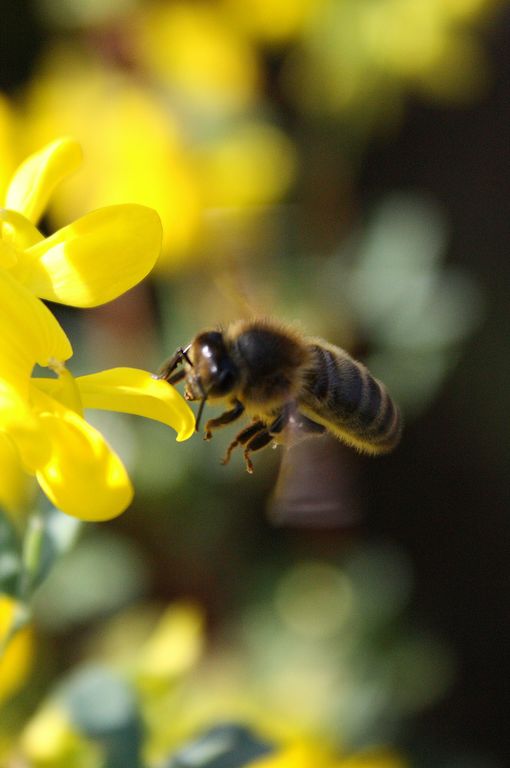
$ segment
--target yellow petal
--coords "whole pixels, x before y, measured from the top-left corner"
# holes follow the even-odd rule
[[[39,231],[34,224],[21,214],[16,211],[5,209],[0,209],[1,238],[3,242],[7,243],[11,246],[21,250],[28,248],[44,239],[43,235]],[[14,263],[18,262],[16,258]]]
[[[263,756],[253,762],[253,768],[313,768],[339,768],[340,764],[335,763],[332,755],[329,750],[320,745],[306,742],[298,742],[288,746],[277,752],[273,752]]]
[[[9,698],[23,686],[30,672],[33,658],[33,643],[32,630],[28,627],[21,628],[7,641],[18,608],[18,603],[6,595],[0,595],[0,648],[7,642],[4,652],[0,654],[0,703]]]
[[[17,264],[18,259],[17,254],[15,248],[4,240],[0,238],[0,267],[4,269],[9,269],[13,267]]]
[[[29,379],[33,366],[37,363],[44,366],[52,359],[62,361],[68,359],[72,354],[71,345],[59,323],[45,305],[6,271],[0,269],[0,333],[2,340],[0,347],[0,377],[15,385],[22,397],[28,397]]]
[[[48,460],[50,453],[50,445],[45,433],[30,407],[28,400],[20,396],[17,389],[4,380],[0,378],[0,432],[11,441],[12,446],[16,448],[18,453],[18,460],[25,470],[33,473],[35,468]]]
[[[19,454],[12,440],[5,433],[0,433],[0,506],[13,518],[24,514],[32,501],[35,488],[34,480],[26,474],[22,466]]]
[[[62,368],[58,373],[58,378],[45,378],[39,377],[31,379],[31,385],[37,389],[48,395],[62,405],[76,412],[78,415],[83,416],[83,403],[76,379],[67,368]]]
[[[70,138],[61,138],[52,142],[39,151],[28,157],[17,169],[7,190],[5,207],[20,212],[34,223],[40,218],[55,187],[68,175],[78,168],[82,160],[82,154],[80,146],[76,141]]]
[[[129,477],[121,461],[108,445],[100,433],[72,410],[66,408],[34,387],[33,392],[34,407],[38,410],[41,423],[51,443],[52,449],[50,459],[36,471],[36,476],[42,489],[55,506],[71,516],[90,521],[103,521],[113,518],[125,510],[132,500],[133,490]]]
[[[77,377],[76,381],[84,408],[92,408],[116,411],[143,416],[164,423],[177,431],[177,441],[187,440],[194,432],[195,420],[194,414],[184,399],[176,389],[163,380],[155,379],[153,375],[143,370],[128,368],[116,368],[88,375]],[[33,382],[42,390],[54,397],[58,397],[57,390],[60,383],[56,379],[38,379]]]
[[[186,603],[177,603],[169,606],[160,618],[157,625],[146,642],[139,648],[137,656],[137,668],[138,678],[142,677],[146,686],[150,686],[151,681],[155,683],[159,680],[165,685],[169,678],[174,678],[189,671],[198,660],[202,651],[204,642],[204,618],[202,612],[194,605]]]
[[[69,712],[64,710],[62,702],[50,699],[47,703],[38,709],[21,734],[20,743],[24,764],[41,768],[66,768],[70,766],[91,766],[100,765],[102,759],[99,747],[81,735],[71,721],[71,716]]]
[[[93,307],[114,299],[141,281],[153,267],[160,252],[162,236],[161,222],[158,215],[153,209],[144,206],[128,204],[101,208],[79,219],[26,251],[24,256],[27,260],[25,284],[29,289],[42,298],[79,307]]]

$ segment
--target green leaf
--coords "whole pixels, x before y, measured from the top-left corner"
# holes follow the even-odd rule
[[[128,683],[107,668],[99,665],[91,665],[79,669],[68,678],[59,691],[59,697],[69,713],[74,726],[86,737],[100,744],[106,756],[105,768],[141,768],[142,727],[135,693]]]
[[[37,587],[47,576],[55,564],[74,544],[81,526],[81,521],[68,516],[53,507],[43,512],[35,514],[28,523],[23,546],[23,570],[21,596],[26,600]]]
[[[147,589],[149,575],[147,567],[134,542],[120,535],[118,531],[112,532],[101,526],[87,525],[75,547],[57,562],[46,580],[37,591],[33,605],[38,625],[54,630],[66,630],[112,613],[138,599]]]
[[[241,768],[248,765],[256,759],[274,751],[274,746],[262,740],[244,726],[236,724],[223,724],[214,727],[192,742],[188,744],[164,763],[161,768]]]
[[[0,592],[15,596],[17,591],[21,569],[21,548],[19,538],[12,523],[6,515],[0,511]]]

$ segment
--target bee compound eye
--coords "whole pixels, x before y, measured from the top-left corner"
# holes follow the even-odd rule
[[[224,392],[228,392],[234,385],[236,377],[234,371],[231,367],[223,368],[218,377],[218,389]]]

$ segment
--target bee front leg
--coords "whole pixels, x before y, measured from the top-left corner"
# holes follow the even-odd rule
[[[224,466],[229,462],[232,451],[239,445],[244,445],[260,432],[265,432],[266,428],[263,422],[257,420],[242,430],[230,444],[224,457],[221,462]],[[253,471],[253,466],[249,471]]]
[[[216,418],[208,420],[205,427],[204,440],[210,440],[212,437],[212,430],[231,423],[239,418],[244,411],[244,407],[239,400],[235,400],[232,409],[225,412]]]

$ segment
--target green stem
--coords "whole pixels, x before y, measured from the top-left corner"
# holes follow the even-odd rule
[[[43,521],[41,515],[37,511],[29,518],[23,543],[22,558],[22,568],[18,593],[21,601],[25,603],[29,602],[34,582],[39,569],[40,558],[41,554],[44,528]]]

